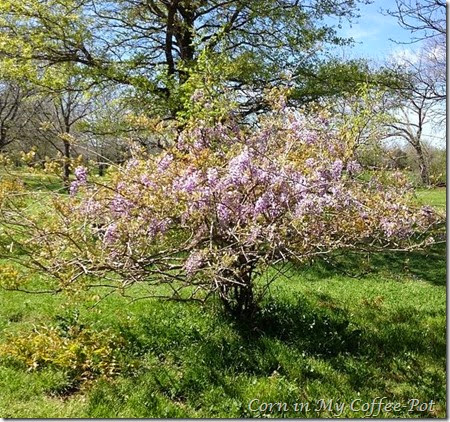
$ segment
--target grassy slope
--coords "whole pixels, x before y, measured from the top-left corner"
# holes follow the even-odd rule
[[[82,322],[99,329],[110,328],[118,332],[129,341],[122,358],[136,364],[113,381],[101,382],[69,395],[61,393],[70,382],[62,371],[49,368],[29,373],[19,365],[4,361],[0,367],[0,417],[221,417],[261,416],[248,410],[248,402],[254,398],[268,402],[285,402],[314,401],[321,398],[338,400],[348,403],[342,416],[361,417],[361,413],[351,413],[347,406],[356,397],[368,402],[380,395],[404,403],[411,398],[438,403],[427,416],[445,417],[446,309],[445,272],[445,247],[437,246],[428,252],[405,255],[378,255],[368,263],[354,257],[344,256],[337,268],[318,263],[307,268],[292,269],[284,279],[275,284],[258,320],[252,326],[225,320],[212,304],[205,308],[192,304],[168,303],[148,300],[129,303],[122,297],[109,297],[93,310],[79,308]],[[0,336],[42,323],[51,323],[57,315],[64,315],[76,307],[75,302],[62,296],[34,296],[2,291],[0,295]],[[332,416],[330,412],[317,413],[311,411],[284,415],[302,417]],[[441,190],[433,199],[433,206],[443,202]],[[409,414],[405,408],[398,416],[425,416],[421,413]],[[351,277],[362,269],[371,271],[358,278]],[[275,411],[271,416],[282,416]]]

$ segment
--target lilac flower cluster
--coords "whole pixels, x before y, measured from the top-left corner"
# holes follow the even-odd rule
[[[203,263],[204,259],[204,254],[200,251],[194,250],[188,257],[185,262],[184,267],[185,270],[188,275],[192,275],[193,274],[200,268]]]
[[[80,166],[75,169],[74,173],[76,178],[76,180],[72,182],[70,186],[69,191],[71,195],[75,195],[78,191],[80,186],[86,185],[87,181],[87,168],[83,167],[84,166]]]
[[[113,215],[117,216],[130,215],[130,211],[134,206],[133,202],[119,194],[116,194],[110,203],[110,209],[113,214]]]
[[[162,157],[157,166],[158,172],[162,173],[167,170],[173,161],[173,155],[169,154],[167,154]]]
[[[104,243],[108,245],[113,243],[118,239],[118,235],[117,224],[113,223],[111,223],[106,229],[104,234],[103,241]]]
[[[76,179],[81,183],[86,183],[87,181],[87,168],[85,167],[79,166],[81,167],[77,167],[74,172]]]

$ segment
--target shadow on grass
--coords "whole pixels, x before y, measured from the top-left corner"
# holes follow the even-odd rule
[[[445,358],[445,336],[430,338],[424,335],[424,326],[420,316],[414,315],[414,311],[403,308],[390,316],[391,320],[381,319],[375,323],[376,329],[360,326],[345,309],[337,307],[332,310],[319,307],[302,298],[293,303],[272,302],[263,307],[257,317],[250,322],[232,320],[222,315],[215,316],[217,327],[211,326],[205,331],[216,331],[217,335],[209,335],[193,325],[181,329],[175,324],[165,327],[165,331],[154,318],[142,318],[139,326],[147,328],[138,335],[133,329],[122,327],[122,335],[127,337],[134,350],[133,354],[137,356],[151,351],[164,362],[169,354],[173,360],[181,362],[192,352],[195,356],[195,361],[190,365],[200,366],[214,378],[216,374],[224,371],[252,375],[268,376],[276,370],[282,374],[277,346],[290,349],[303,356],[311,356],[323,360],[332,360],[339,356],[345,356],[365,359],[369,363],[378,364],[380,359],[390,359],[394,356],[409,353],[426,354],[437,359]]]
[[[446,350],[444,309],[438,306],[429,309],[412,303],[392,303],[390,307],[379,305],[374,297],[360,308],[348,307],[347,301],[335,299],[325,291],[303,293],[296,291],[273,297],[261,307],[259,314],[251,321],[230,319],[218,311],[205,310],[196,305],[153,301],[139,302],[126,313],[129,320],[119,314],[107,323],[126,341],[121,357],[127,363],[118,380],[104,382],[93,388],[89,398],[89,416],[113,417],[118,407],[126,408],[129,397],[133,398],[133,414],[137,417],[172,417],[199,416],[191,412],[202,411],[201,416],[246,416],[245,404],[253,397],[270,400],[297,400],[302,387],[309,382],[324,397],[338,390],[346,391],[348,401],[358,392],[371,390],[373,397],[380,394],[406,398],[419,394],[445,403],[445,368]],[[430,251],[404,255],[380,254],[369,261],[370,270],[405,277],[405,267],[410,274],[434,284],[441,284],[439,278],[445,274],[445,245],[435,245]],[[350,257],[337,262],[335,266],[319,262],[308,270],[310,278],[327,277],[346,271],[360,272],[363,264]],[[51,395],[66,398],[75,392],[70,378],[46,390]],[[114,306],[118,309],[125,303],[117,301]],[[236,406],[234,413],[230,413],[229,406]]]
[[[133,398],[133,414],[137,417],[161,416],[172,417],[195,416],[194,411],[201,410],[203,416],[246,415],[246,405],[252,397],[281,400],[298,400],[298,390],[309,381],[322,389],[317,393],[326,395],[342,387],[350,399],[355,392],[370,388],[376,394],[389,394],[390,384],[402,389],[404,396],[415,389],[434,399],[445,400],[445,325],[439,326],[436,332],[427,328],[429,312],[423,309],[419,313],[405,304],[392,310],[381,309],[373,313],[373,320],[366,324],[364,311],[358,318],[322,292],[313,297],[302,295],[289,301],[277,296],[263,306],[252,322],[231,320],[219,312],[206,311],[193,304],[151,302],[151,306],[130,310],[130,320],[118,319],[113,328],[126,342],[119,361],[124,369],[117,380],[99,382],[89,394],[89,414],[111,418],[118,407],[126,408],[129,397]],[[71,379],[65,377],[45,390],[49,396],[66,399],[77,392]],[[232,404],[236,406],[234,413],[227,413]],[[428,369],[442,366],[441,370]]]
[[[370,274],[381,274],[388,277],[403,279],[406,277],[423,280],[435,285],[441,286],[446,284],[446,243],[439,243],[434,245],[426,250],[409,252],[391,252],[375,253],[365,257],[363,254],[351,253],[346,253],[342,255],[336,255],[329,261],[319,261],[310,266],[307,271],[309,276],[316,279],[330,277],[340,274],[344,274],[355,277]]]
[[[445,328],[434,334],[427,332],[421,317],[409,312],[406,324],[394,311],[386,320],[386,315],[376,320],[373,326],[359,325],[353,316],[344,309],[337,307],[332,310],[318,306],[304,297],[290,304],[279,301],[273,301],[262,308],[260,314],[251,322],[231,320],[220,314],[208,318],[206,323],[199,319],[183,323],[184,315],[161,326],[161,321],[154,317],[140,318],[138,331],[131,327],[120,330],[133,346],[133,353],[140,362],[152,356],[152,364],[138,371],[137,377],[148,390],[174,401],[190,405],[208,395],[211,390],[218,391],[225,397],[241,397],[245,388],[251,388],[252,382],[261,382],[283,391],[283,401],[297,390],[288,388],[308,380],[322,382],[325,390],[334,388],[333,379],[346,379],[342,388],[358,391],[369,388],[379,391],[389,391],[386,383],[390,381],[411,388],[427,389],[430,397],[440,396],[445,397],[445,383],[438,373],[430,372],[424,368],[422,359],[427,359],[435,365],[441,365],[446,355]]]

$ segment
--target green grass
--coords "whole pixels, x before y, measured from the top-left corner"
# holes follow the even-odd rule
[[[336,258],[334,263],[317,262],[307,267],[292,268],[274,284],[255,321],[239,322],[225,317],[213,301],[205,306],[150,300],[132,302],[120,296],[109,296],[92,309],[71,297],[60,295],[29,295],[17,292],[0,291],[0,343],[8,336],[44,324],[52,325],[79,310],[79,319],[74,322],[99,330],[109,329],[127,341],[120,355],[122,373],[109,380],[100,380],[74,389],[68,371],[49,365],[35,371],[28,371],[17,362],[6,359],[0,360],[0,418],[45,418],[82,417],[89,418],[260,417],[324,417],[337,416],[331,411],[314,412],[317,399],[332,399],[346,404],[341,417],[363,417],[364,413],[350,410],[350,403],[357,398],[366,403],[385,395],[389,400],[404,404],[414,398],[424,402],[435,401],[432,411],[410,412],[405,407],[398,413],[381,413],[378,417],[446,417],[446,298],[445,245],[436,245],[428,251],[405,254],[377,254],[369,260],[364,256],[346,254]],[[290,404],[289,412],[251,412],[248,406],[252,399]],[[419,199],[436,206],[445,202],[445,191],[418,192]],[[294,412],[292,405],[297,402],[310,402],[310,411]],[[85,292],[91,304],[95,292]]]
[[[446,189],[444,186],[443,188],[425,189],[421,189],[416,192],[418,198],[421,203],[431,205],[437,208],[437,209],[445,211],[446,203]]]

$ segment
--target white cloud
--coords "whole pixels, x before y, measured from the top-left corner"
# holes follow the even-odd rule
[[[360,27],[356,26],[350,28],[348,28],[345,34],[346,37],[352,38],[356,41],[360,41],[364,39],[372,39],[379,33],[378,29],[364,29]]]
[[[392,52],[390,56],[392,61],[395,63],[400,65],[413,64],[417,63],[420,59],[420,57],[418,53],[410,49],[406,48],[397,48],[392,51]]]

